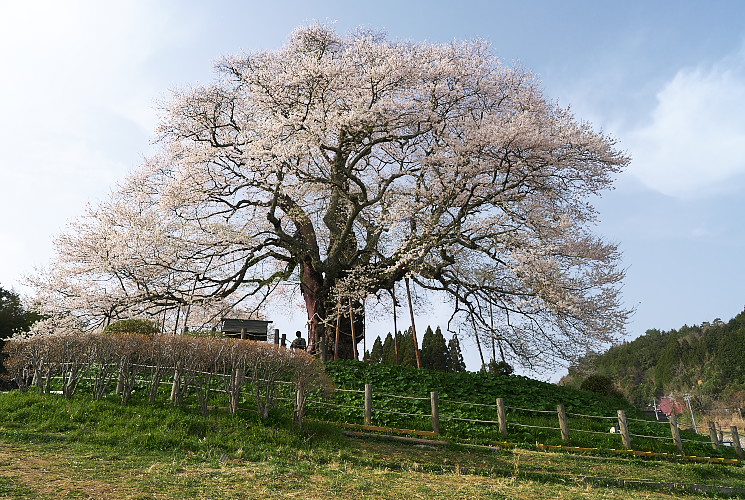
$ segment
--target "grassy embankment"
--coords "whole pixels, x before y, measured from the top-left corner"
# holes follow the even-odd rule
[[[670,498],[671,492],[653,482],[674,482],[745,488],[745,470],[740,466],[653,461],[620,457],[597,457],[539,452],[519,448],[491,450],[455,446],[433,447],[346,438],[333,426],[309,422],[301,429],[294,429],[287,414],[280,409],[265,422],[249,411],[233,416],[219,410],[203,416],[197,409],[175,408],[166,403],[151,405],[135,399],[125,407],[113,396],[98,402],[83,394],[68,400],[56,395],[14,393],[0,394],[0,497],[5,498],[348,498],[630,498]],[[700,493],[671,490],[676,498],[701,498]],[[620,487],[622,480],[640,481],[632,486]]]

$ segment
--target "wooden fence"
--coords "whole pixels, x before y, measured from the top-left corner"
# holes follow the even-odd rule
[[[338,389],[341,393],[356,394],[362,397],[361,404],[341,404],[315,399],[311,400],[311,406],[323,406],[362,413],[363,425],[374,426],[378,423],[373,416],[391,414],[406,418],[413,418],[428,422],[432,435],[440,434],[444,425],[446,433],[449,422],[461,422],[494,427],[503,439],[508,440],[511,432],[520,429],[537,429],[556,433],[561,436],[561,442],[568,444],[583,441],[580,434],[591,434],[617,437],[624,449],[631,451],[638,442],[649,439],[673,443],[679,454],[684,454],[685,443],[710,446],[714,450],[719,450],[723,445],[731,446],[740,460],[744,458],[738,430],[734,425],[727,431],[717,428],[714,422],[709,423],[708,437],[687,432],[688,437],[681,437],[681,427],[673,415],[668,422],[629,417],[624,410],[618,410],[614,416],[602,416],[568,412],[563,404],[558,404],[555,411],[508,406],[503,398],[496,398],[494,405],[446,400],[441,400],[437,391],[431,391],[428,397],[420,397],[375,393],[371,384],[366,384],[364,391]],[[380,404],[384,400],[407,400],[420,403],[429,402],[427,411],[416,412],[393,410],[390,404]],[[485,413],[496,414],[496,419],[455,416],[464,412],[453,409],[459,406],[475,407]],[[530,419],[507,418],[520,413],[537,415],[543,423],[526,423]],[[652,433],[636,430],[658,425],[658,429]],[[443,410],[443,404],[451,408],[450,412]],[[412,429],[421,432],[425,429]]]
[[[534,430],[555,433],[562,443],[576,445],[588,441],[580,437],[584,434],[601,435],[619,442],[624,449],[643,451],[638,442],[650,439],[673,444],[679,454],[683,454],[687,443],[699,446],[704,445],[718,451],[723,445],[731,446],[740,460],[744,459],[738,428],[733,425],[728,431],[718,428],[712,421],[708,426],[708,437],[688,431],[686,437],[681,436],[681,427],[673,415],[668,422],[629,417],[624,410],[618,410],[614,416],[591,415],[567,411],[562,403],[553,410],[509,406],[504,398],[496,398],[494,404],[488,404],[441,399],[437,391],[431,391],[428,396],[420,397],[374,392],[372,384],[366,384],[364,390],[337,389],[336,402],[317,394],[295,394],[296,386],[290,382],[274,380],[277,392],[272,398],[286,403],[297,412],[300,406],[305,406],[306,415],[318,418],[321,407],[344,412],[364,426],[376,427],[381,419],[391,422],[391,418],[418,422],[419,426],[428,428],[409,429],[405,432],[434,436],[441,434],[453,436],[456,424],[476,424],[482,429],[493,429],[504,442],[513,434],[525,430]],[[209,379],[204,381],[203,389],[210,393],[230,394],[228,379],[231,375],[199,372]],[[135,381],[144,388],[153,383],[175,387],[177,380],[166,375],[156,381],[148,377],[139,378]],[[635,429],[655,426],[657,430],[650,434]],[[244,392],[243,399],[259,396],[254,392]],[[332,417],[331,420],[341,424],[350,419]],[[140,374],[146,374],[153,367],[143,366]],[[64,377],[55,377],[63,388]],[[112,374],[108,382],[115,383],[117,378]],[[387,400],[399,404],[382,404]],[[203,407],[207,400],[200,396]],[[463,415],[477,413],[479,417]],[[241,385],[250,382],[245,378]],[[475,433],[472,427],[466,432]]]

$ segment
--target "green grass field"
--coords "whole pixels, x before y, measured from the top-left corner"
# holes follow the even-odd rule
[[[513,449],[489,450],[455,446],[432,446],[346,438],[336,427],[309,422],[301,429],[294,428],[285,414],[277,413],[264,422],[248,411],[234,416],[219,410],[203,415],[195,409],[174,408],[167,404],[150,405],[136,401],[124,407],[115,397],[97,402],[84,395],[67,400],[57,395],[12,392],[0,394],[0,498],[488,498],[708,498],[717,494],[670,489],[653,482],[672,482],[745,488],[745,471],[741,466],[683,463],[611,457],[596,457]],[[619,486],[621,480],[641,481],[633,486]]]

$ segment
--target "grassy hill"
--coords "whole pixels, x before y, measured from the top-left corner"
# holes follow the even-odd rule
[[[348,439],[333,426],[309,422],[300,430],[279,412],[262,421],[255,413],[243,412],[233,415],[219,410],[203,416],[196,408],[175,408],[166,403],[150,405],[135,399],[124,407],[114,396],[97,402],[83,395],[64,400],[60,395],[12,392],[0,394],[0,498],[351,498],[507,498],[530,499],[566,498],[619,499],[637,496],[653,499],[671,498],[709,498],[712,492],[696,492],[691,485],[725,486],[745,491],[745,471],[740,467],[706,464],[684,464],[673,461],[653,461],[615,457],[598,457],[539,452],[519,448],[485,449],[457,446],[419,446],[375,440]],[[679,486],[668,484],[673,477]]]
[[[372,385],[372,426],[425,431],[432,429],[430,391],[438,391],[439,435],[453,442],[487,445],[509,442],[528,449],[544,446],[568,446],[597,449],[596,453],[616,453],[609,450],[624,449],[620,434],[609,433],[609,427],[617,424],[618,410],[625,410],[633,450],[675,454],[679,453],[672,440],[669,425],[642,414],[624,399],[542,382],[520,376],[501,376],[471,372],[449,373],[440,371],[348,361],[327,362],[327,371],[339,389],[329,399],[311,398],[308,407],[308,417],[316,420],[360,425],[364,423],[364,384]],[[685,441],[684,454],[732,459],[736,457],[734,450],[728,446],[713,450],[708,436],[684,430],[681,435]],[[496,398],[503,399],[508,433],[503,436],[497,423],[499,419]],[[562,436],[558,415],[558,404],[565,408],[569,433],[568,441]]]
[[[606,353],[589,355],[569,371],[569,380],[576,384],[591,372],[611,377],[629,401],[638,406],[646,406],[654,399],[666,395],[678,395],[688,392],[694,395],[694,404],[703,409],[719,406],[732,407],[745,407],[745,363],[741,362],[745,350],[745,311],[727,322],[718,319],[698,325],[684,326],[676,330],[664,331],[653,329],[635,340],[610,348]]]

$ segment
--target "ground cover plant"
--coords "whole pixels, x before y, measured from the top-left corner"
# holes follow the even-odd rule
[[[213,411],[204,416],[198,408],[174,407],[166,402],[154,405],[135,397],[124,407],[114,394],[97,401],[84,394],[67,398],[54,394],[42,394],[34,390],[0,394],[0,497],[9,498],[346,498],[354,496],[370,498],[627,498],[632,495],[642,498],[705,498],[715,494],[673,489],[654,483],[671,481],[745,488],[745,472],[741,467],[644,461],[635,459],[590,457],[516,449],[486,450],[460,447],[414,446],[377,441],[348,440],[333,426],[309,423],[299,429],[289,417],[272,413],[267,420],[252,412]],[[634,486],[619,487],[614,481],[636,479]],[[602,477],[609,485],[599,484]]]
[[[455,442],[488,445],[513,441],[524,447],[565,445],[611,451],[625,447],[618,433],[610,434],[608,428],[617,425],[617,409],[626,411],[634,450],[678,454],[668,424],[646,419],[623,399],[565,388],[521,377],[467,372],[451,373],[345,360],[321,364],[312,356],[265,343],[240,340],[167,335],[105,334],[51,334],[13,340],[6,345],[8,371],[23,391],[32,385],[42,392],[58,391],[67,399],[82,391],[99,401],[113,391],[125,405],[133,396],[150,402],[169,401],[175,406],[196,406],[205,414],[217,406],[235,414],[240,408],[253,408],[265,419],[273,409],[301,423],[307,411],[314,420],[353,424],[366,423],[363,394],[366,383],[375,387],[371,424],[420,431],[432,430],[430,391],[439,392],[440,436]],[[725,447],[713,450],[707,437],[683,431],[685,455],[736,459],[735,450]],[[505,401],[507,432],[503,434],[498,425],[497,397]],[[569,438],[563,434],[557,421],[557,405],[563,405],[568,418]],[[337,390],[330,394],[329,378],[335,381]]]
[[[442,436],[456,441],[484,444],[507,441],[518,443],[522,446],[534,446],[538,444],[589,447],[607,450],[624,448],[619,434],[610,434],[609,429],[617,424],[617,410],[625,410],[632,438],[632,449],[663,453],[678,454],[671,436],[669,423],[651,419],[634,408],[624,399],[554,385],[519,376],[497,376],[487,373],[462,372],[450,373],[434,370],[418,370],[406,367],[345,361],[326,362],[327,372],[338,388],[329,401],[312,398],[308,404],[308,414],[313,418],[357,424],[364,423],[363,393],[365,384],[373,385],[373,425],[406,429],[431,430],[430,391],[437,391],[439,398],[440,431]],[[713,450],[708,437],[682,430],[685,454],[698,456],[736,458],[735,450],[725,447]],[[503,398],[507,407],[508,435],[502,436],[497,425],[496,398]],[[559,428],[557,410],[559,403],[566,408],[570,430],[570,440],[564,443]]]

